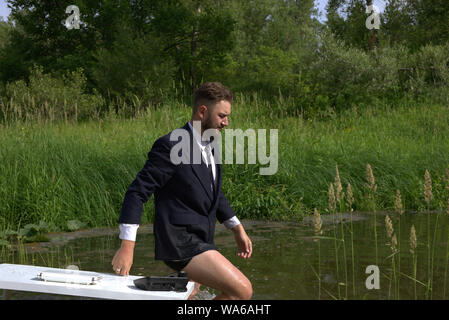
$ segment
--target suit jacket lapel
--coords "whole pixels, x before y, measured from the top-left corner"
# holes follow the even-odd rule
[[[215,164],[216,170],[216,177],[215,192],[214,194],[215,196],[212,203],[211,207],[213,208],[214,207],[216,202],[218,199],[218,194],[219,188],[221,181],[221,165],[219,165]]]
[[[193,164],[191,165],[192,169],[199,180],[209,198],[210,198],[211,202],[214,199],[213,192],[211,189],[211,185],[210,187],[211,182],[208,169],[205,164],[205,163],[202,162],[201,164]]]

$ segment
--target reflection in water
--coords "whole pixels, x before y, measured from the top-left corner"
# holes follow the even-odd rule
[[[323,233],[318,242],[313,233],[312,217],[308,217],[302,222],[276,222],[244,221],[247,232],[253,242],[253,256],[248,260],[239,259],[232,233],[218,225],[215,242],[221,253],[239,268],[252,282],[254,294],[253,299],[395,299],[423,299],[427,298],[443,299],[449,296],[447,261],[449,216],[442,214],[404,214],[400,217],[396,214],[389,213],[393,230],[398,240],[395,251],[392,251],[392,243],[386,232],[385,223],[385,214],[376,213],[378,259],[376,263],[376,247],[374,241],[373,214],[353,214],[352,241],[351,240],[351,215],[323,216]],[[69,264],[75,264],[82,270],[111,273],[111,261],[120,243],[115,229],[111,234],[94,237],[73,239],[62,246],[50,248],[46,251],[28,255],[28,264],[63,267]],[[154,260],[154,243],[151,228],[142,228],[137,240],[131,274],[136,275],[166,275],[172,272],[164,263]],[[380,272],[380,289],[368,290],[365,283],[370,274],[364,273],[368,265],[378,265]],[[48,296],[34,293],[8,292],[7,299],[16,299]],[[416,230],[417,244],[414,256],[410,253],[410,231],[413,224]],[[202,287],[197,299],[211,299],[218,292]],[[342,219],[343,224],[332,222]],[[416,274],[415,267],[413,256],[416,257]],[[48,263],[53,256],[52,265]],[[18,263],[17,259],[12,263]]]

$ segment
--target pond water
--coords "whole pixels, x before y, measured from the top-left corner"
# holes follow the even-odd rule
[[[243,221],[248,234],[253,242],[253,255],[249,260],[238,258],[232,232],[217,224],[215,242],[221,253],[233,263],[249,278],[253,285],[253,299],[424,299],[444,299],[449,296],[449,286],[447,265],[449,216],[441,213],[420,214],[406,213],[401,216],[389,212],[395,236],[399,240],[393,252],[391,238],[387,235],[385,213],[355,213],[339,215],[323,215],[322,233],[318,240],[314,235],[312,215],[299,222],[277,222]],[[117,230],[104,230],[53,236],[55,242],[66,239],[65,243],[57,245],[42,244],[37,247],[30,246],[33,252],[17,254],[2,254],[0,263],[20,263],[62,268],[68,265],[76,265],[82,270],[112,273],[111,260],[120,244]],[[173,272],[164,263],[154,260],[154,242],[151,226],[142,226],[139,230],[131,274],[144,276],[155,275],[166,275]],[[3,297],[8,299],[80,299],[75,297],[52,296],[44,294],[9,291]],[[369,265],[377,266],[379,271],[378,283],[380,288],[367,288],[366,282],[374,286],[376,273],[365,271]],[[417,245],[414,255],[410,251],[410,233],[412,224],[416,229]],[[217,292],[202,286],[198,299],[211,299]]]

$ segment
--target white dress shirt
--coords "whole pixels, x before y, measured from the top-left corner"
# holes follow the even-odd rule
[[[196,141],[201,151],[202,156],[207,166],[209,166],[209,161],[212,166],[213,179],[215,180],[216,174],[216,170],[214,158],[211,153],[210,144],[203,142],[200,135],[192,126],[189,121],[188,122]],[[123,240],[127,240],[134,241],[136,240],[137,229],[139,228],[139,224],[119,224],[120,233],[119,238]],[[229,219],[223,222],[224,226],[228,229],[232,229],[241,223],[237,217],[234,216]],[[206,154],[209,153],[209,156]]]

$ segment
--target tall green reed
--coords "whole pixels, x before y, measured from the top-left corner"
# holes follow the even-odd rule
[[[353,209],[354,197],[351,185],[352,184],[348,183],[347,188],[347,193],[346,191],[347,196],[346,199],[348,206],[350,214],[350,228],[351,246],[351,250],[352,272],[352,281],[353,297],[357,296],[356,295],[356,274],[355,261],[354,240],[353,218]]]
[[[313,240],[317,243],[318,249],[318,271],[317,275],[318,279],[318,298],[320,301],[321,297],[321,281],[322,283],[321,274],[321,257],[320,240],[321,239],[317,238]],[[318,236],[322,234],[322,221],[321,216],[317,209],[315,207],[314,212],[314,232],[315,236]]]
[[[334,187],[332,183],[330,183],[329,188],[328,196],[329,200],[329,211],[332,216],[332,227],[333,231],[334,249],[335,258],[336,272],[337,287],[338,295],[338,299],[341,299],[340,285],[340,281],[339,260],[339,239],[337,236],[337,226],[338,222],[336,216],[336,199],[334,189]]]
[[[427,260],[428,268],[428,275],[427,286],[425,295],[427,299],[431,299],[432,294],[433,274],[433,247],[431,241],[431,234],[430,230],[431,226],[430,211],[430,203],[433,197],[432,190],[432,181],[429,173],[426,168],[424,178],[424,199],[426,203],[427,217],[427,240],[428,262]]]
[[[336,171],[334,180],[335,192],[335,198],[337,205],[338,203],[339,211],[340,237],[343,251],[344,273],[345,281],[344,285],[345,289],[345,299],[349,298],[348,297],[348,270],[347,265],[346,248],[345,233],[344,228],[345,224],[343,222],[342,213],[344,209],[344,198],[345,194],[344,194],[342,186],[339,172],[337,164],[336,167]]]
[[[402,199],[401,195],[400,190],[396,190],[395,203],[395,211],[398,215],[398,254],[397,252],[398,262],[397,283],[397,289],[398,287],[396,294],[398,301],[400,298],[400,288],[401,266],[401,218],[403,214],[404,210],[403,209]]]
[[[414,295],[414,299],[417,300],[417,251],[416,253],[417,245],[417,241],[416,230],[414,226],[415,225],[412,225],[410,231],[410,253],[412,254],[413,274],[413,279]]]
[[[245,218],[299,219],[313,208],[323,211],[327,206],[328,200],[322,190],[329,187],[329,175],[333,168],[325,163],[344,163],[354,190],[361,190],[364,183],[362,163],[374,161],[384,174],[378,178],[383,188],[375,193],[377,210],[388,209],[391,195],[399,186],[408,200],[408,209],[420,209],[416,182],[421,175],[420,168],[426,165],[439,169],[449,146],[445,137],[449,134],[444,107],[432,105],[427,106],[413,105],[351,110],[326,120],[306,119],[302,117],[288,117],[277,111],[286,106],[268,103],[258,98],[238,94],[232,110],[230,128],[279,128],[279,170],[275,175],[262,177],[257,173],[257,165],[229,165],[224,167],[223,188],[237,214]],[[156,138],[185,123],[192,110],[179,102],[156,108],[148,108],[136,100],[133,109],[139,108],[134,117],[117,114],[116,110],[94,120],[81,122],[38,122],[32,118],[0,126],[0,139],[3,148],[0,152],[0,209],[7,218],[0,222],[15,226],[19,220],[28,223],[49,219],[57,222],[62,229],[65,220],[79,217],[90,226],[115,225],[124,191],[144,162],[149,149]],[[358,196],[356,210],[371,210],[371,201],[360,201],[362,196]],[[151,201],[144,215],[147,222],[151,221]],[[430,143],[422,144],[430,139],[427,128],[432,128]],[[435,204],[440,204],[442,199],[435,199]],[[119,110],[127,108],[125,103]]]
[[[366,179],[367,183],[365,185],[367,189],[368,193],[367,197],[368,199],[368,204],[370,207],[373,214],[373,230],[374,234],[375,254],[375,259],[376,265],[379,265],[378,244],[377,222],[376,205],[376,197],[375,197],[377,189],[377,185],[375,182],[373,171],[369,162],[366,166]]]
[[[76,264],[79,265],[80,261],[75,259],[73,249],[72,247],[62,247],[56,246],[48,248],[43,248],[39,250],[33,250],[31,246],[30,249],[23,240],[17,240],[16,242],[5,245],[0,245],[0,263],[20,264],[27,265],[34,265],[58,268],[64,268],[70,265]]]
[[[444,280],[443,299],[447,298],[446,297],[447,276],[448,274],[449,254],[449,230],[447,230],[448,236],[447,235],[446,248],[446,254],[445,265]],[[445,190],[449,192],[449,168],[446,168],[446,174],[444,178],[445,184]],[[448,217],[449,215],[449,195],[448,195],[446,211],[446,217]]]
[[[396,256],[398,252],[397,248],[398,244],[397,236],[394,232],[393,222],[389,216],[390,215],[386,215],[385,218],[386,235],[389,240],[389,245],[391,249],[391,255],[386,259],[391,258],[391,270],[389,286],[388,297],[391,298],[391,290],[392,284],[394,287],[394,297],[398,300],[398,290],[399,290],[398,286],[396,268]]]

